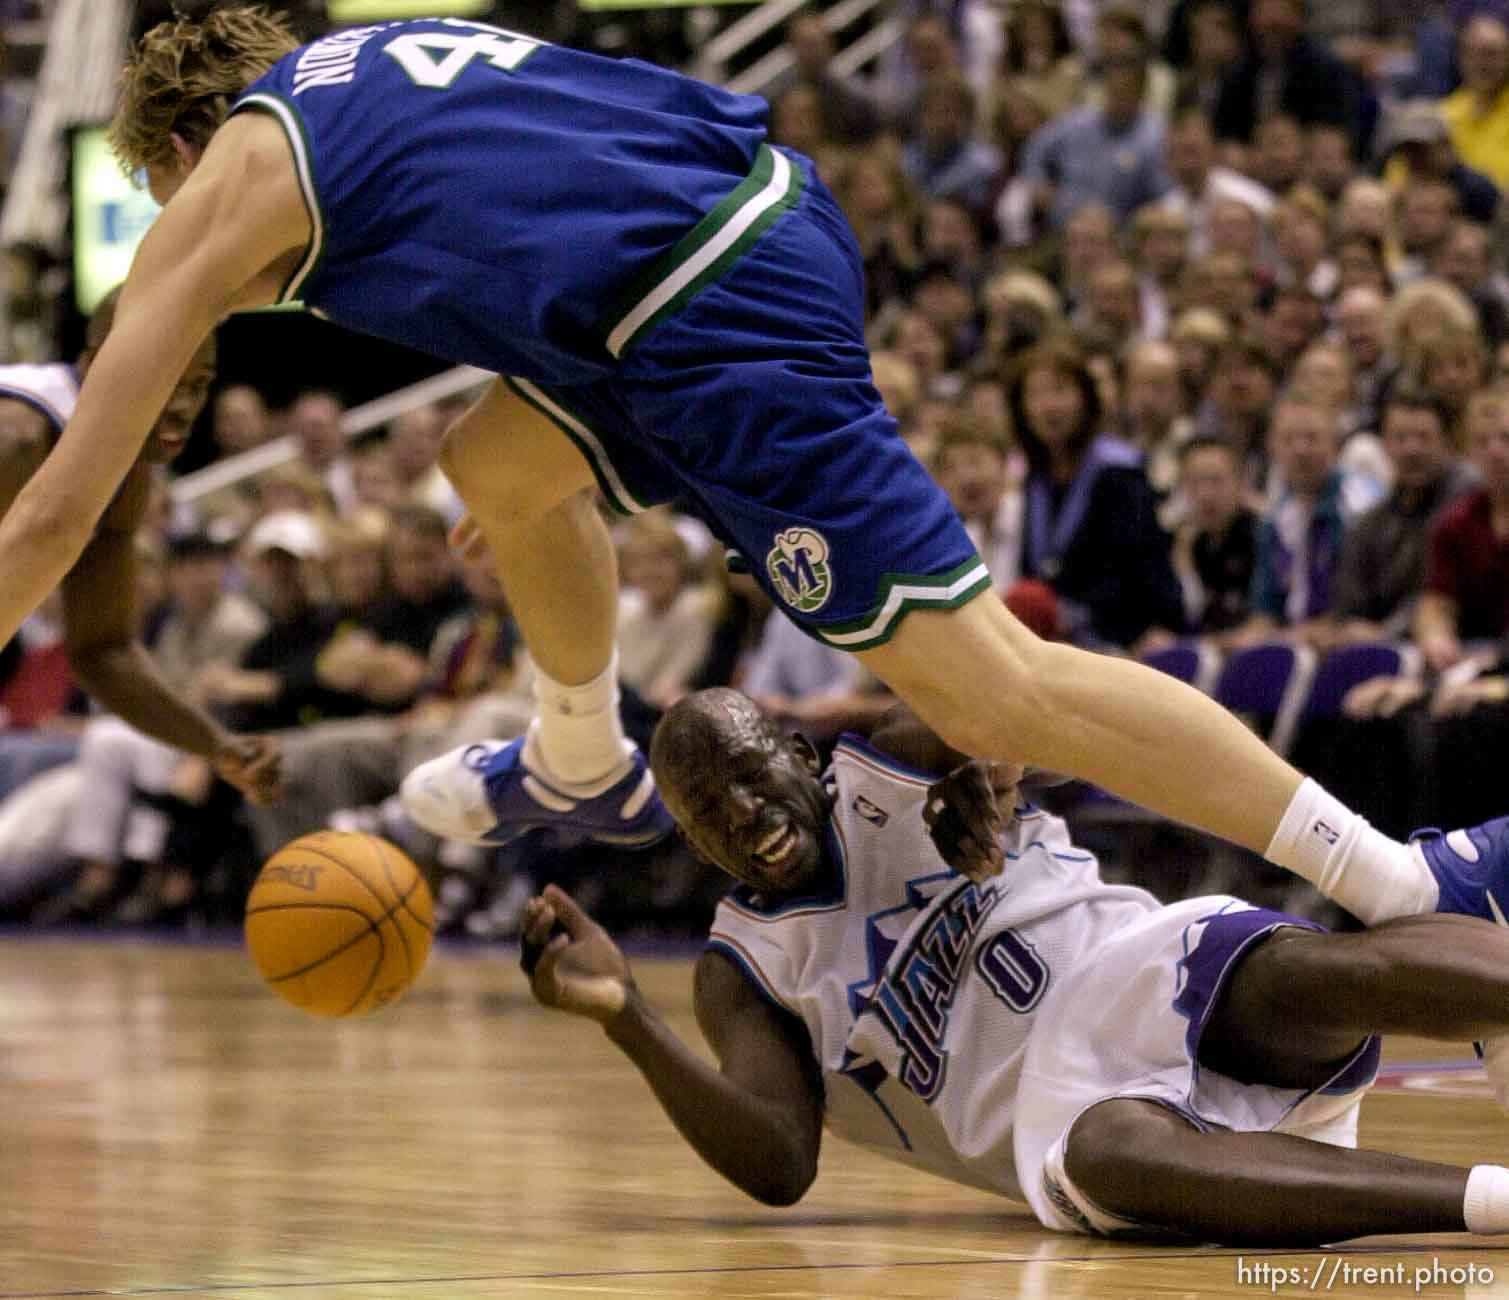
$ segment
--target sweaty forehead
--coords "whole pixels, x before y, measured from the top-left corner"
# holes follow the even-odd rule
[[[673,789],[691,787],[700,783],[721,781],[731,768],[757,754],[773,759],[780,746],[780,738],[771,720],[749,701],[730,691],[674,711],[666,718],[652,748],[659,780]]]

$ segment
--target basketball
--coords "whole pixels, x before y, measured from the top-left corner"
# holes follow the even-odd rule
[[[387,840],[361,833],[320,832],[301,837],[284,846],[264,863],[249,895],[245,919],[246,943],[256,967],[274,992],[294,1006],[315,1016],[340,1017],[366,1015],[398,999],[423,969],[431,946],[433,923],[432,897],[426,881],[410,858]]]

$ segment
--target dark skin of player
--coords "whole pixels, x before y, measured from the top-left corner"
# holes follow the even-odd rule
[[[272,737],[232,735],[166,684],[137,638],[135,534],[146,521],[151,501],[152,466],[169,462],[178,454],[203,406],[216,370],[213,338],[200,349],[179,382],[138,459],[104,513],[89,542],[61,585],[67,657],[74,677],[102,707],[163,742],[210,760],[218,773],[259,804],[276,798],[280,782],[279,750]],[[9,509],[51,451],[58,434],[40,412],[18,400],[0,398],[0,517]],[[87,351],[78,361],[85,372],[93,354]]]
[[[639,1069],[679,1131],[709,1164],[748,1194],[771,1205],[795,1204],[815,1178],[822,1125],[822,1086],[805,1027],[797,1017],[771,1007],[727,958],[706,951],[694,970],[694,1002],[700,1028],[720,1062],[716,1070],[677,1038],[640,994],[613,940],[563,891],[552,885],[525,907],[523,939],[533,990],[540,1002],[596,1020]],[[1144,1101],[1110,1100],[1085,1112],[1070,1134],[1066,1164],[1079,1188],[1112,1214],[1188,1237],[1239,1245],[1309,1245],[1378,1233],[1462,1231],[1467,1169],[1270,1133],[1201,1132],[1166,1108]],[[1509,1030],[1509,932],[1470,917],[1426,916],[1394,921],[1359,934],[1329,934],[1282,928],[1243,959],[1212,1014],[1201,1044],[1201,1065],[1247,1082],[1306,1089],[1326,1083],[1371,1033],[1403,1033],[1460,1043]],[[705,691],[680,702],[663,723],[650,753],[659,789],[695,851],[756,891],[798,893],[822,881],[821,828],[829,808],[810,746],[780,736],[769,719],[736,691]],[[878,728],[870,743],[911,766],[951,774],[930,789],[927,805],[935,843],[949,864],[977,879],[1000,872],[1000,864],[979,846],[995,839],[1002,814],[985,790],[1015,802],[1015,773],[958,758],[912,716],[900,710]],[[799,829],[800,848],[774,868],[754,848],[785,821]]]

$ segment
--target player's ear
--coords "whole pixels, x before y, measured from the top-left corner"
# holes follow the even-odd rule
[[[798,733],[793,733],[790,738],[790,742],[795,753],[812,776],[817,777],[821,772],[821,760],[815,748],[806,737]]]
[[[198,164],[204,152],[203,146],[193,143],[178,132],[171,132],[170,139],[174,152],[185,177],[191,173]]]

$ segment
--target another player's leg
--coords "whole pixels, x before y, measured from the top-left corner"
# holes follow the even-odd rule
[[[656,792],[646,763],[621,729],[614,643],[618,594],[616,554],[593,499],[594,478],[584,458],[558,428],[499,382],[449,431],[442,465],[485,537],[535,666],[536,719],[526,736],[514,742],[468,746],[419,766],[403,783],[404,804],[419,825],[445,838],[497,843],[539,826],[563,826],[605,841],[626,844],[650,843],[668,834],[672,824]]]
[[[1154,1103],[1122,1099],[1093,1107],[1072,1128],[1062,1157],[1069,1182],[1096,1207],[1114,1216],[1233,1244],[1317,1243],[1372,1233],[1444,1231],[1509,1232],[1509,1170],[1487,1165],[1470,1170],[1352,1149],[1281,1133],[1202,1132],[1183,1117]],[[1309,1090],[1329,1084],[1371,1034],[1395,1032],[1460,1042],[1509,1030],[1509,933],[1472,919],[1448,916],[1404,918],[1362,933],[1336,934],[1281,927],[1242,957],[1210,1013],[1198,1046],[1201,1067],[1256,1086]]]
[[[904,619],[890,641],[860,656],[953,747],[979,757],[1016,759],[1082,778],[1179,821],[1233,840],[1296,872],[1367,923],[1434,909],[1438,886],[1416,852],[1378,832],[1281,759],[1237,719],[1199,691],[1132,661],[1087,652],[1036,638],[993,597],[984,595],[955,610],[915,610]]]

